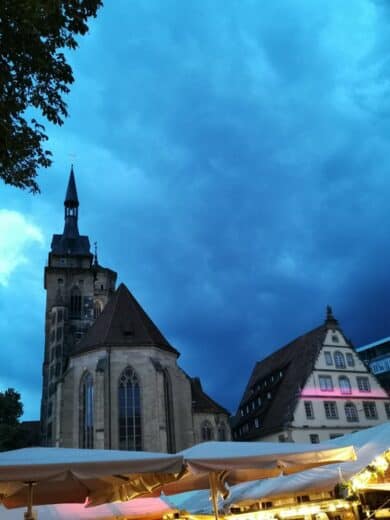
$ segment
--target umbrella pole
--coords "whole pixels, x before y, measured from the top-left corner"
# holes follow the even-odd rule
[[[28,487],[27,506],[27,511],[24,516],[24,520],[36,520],[36,516],[34,516],[32,508],[33,504],[33,487],[35,484],[35,482],[30,481],[25,483]]]
[[[212,472],[209,473],[209,478],[210,490],[213,507],[214,515],[216,520],[218,520],[219,519],[218,508],[217,485],[216,480],[216,474]]]

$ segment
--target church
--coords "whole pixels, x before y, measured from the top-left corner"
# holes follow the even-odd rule
[[[45,340],[41,410],[42,445],[47,446],[155,451],[174,453],[205,440],[230,440],[229,413],[204,392],[199,378],[191,378],[178,365],[179,352],[171,345],[128,289],[123,283],[116,287],[117,273],[99,264],[96,252],[92,255],[88,236],[80,235],[78,227],[78,214],[79,204],[74,173],[72,166],[65,198],[64,232],[53,236],[44,277],[44,285],[46,292]]]

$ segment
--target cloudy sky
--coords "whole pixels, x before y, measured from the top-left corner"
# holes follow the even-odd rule
[[[326,304],[331,304],[347,336],[358,346],[389,335],[390,257],[388,223],[390,219],[389,189],[390,179],[390,9],[387,1],[279,0],[260,2],[253,0],[133,0],[108,1],[70,59],[76,81],[68,98],[70,117],[62,128],[48,128],[54,159],[53,168],[40,172],[41,195],[35,196],[0,184],[0,388],[14,387],[22,393],[26,420],[39,417],[44,318],[43,271],[53,233],[62,232],[64,195],[71,161],[74,165],[80,201],[79,231],[98,243],[100,263],[115,270],[181,355],[180,364],[187,372],[202,379],[204,388],[223,405],[234,412],[255,362],[323,321]]]

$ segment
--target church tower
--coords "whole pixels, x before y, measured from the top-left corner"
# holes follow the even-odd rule
[[[48,446],[117,449],[176,452],[186,448],[201,440],[217,439],[229,440],[228,412],[204,392],[199,379],[188,376],[177,363],[179,353],[164,336],[132,294],[123,283],[115,290],[117,273],[98,264],[97,253],[91,254],[89,238],[79,233],[78,224],[79,203],[73,167],[70,174],[64,205],[64,232],[53,236],[44,278],[46,293],[45,341],[41,414],[42,444]]]
[[[92,255],[88,236],[80,235],[78,227],[78,216],[79,204],[74,173],[72,165],[64,202],[64,233],[53,235],[52,241],[44,276],[44,285],[46,292],[45,335],[45,345],[43,367],[43,383],[41,409],[42,444],[49,446],[55,445],[55,440],[58,436],[59,420],[60,395],[57,390],[66,370],[69,359],[81,339],[99,315],[115,290],[117,274],[113,271],[99,265],[96,252]]]

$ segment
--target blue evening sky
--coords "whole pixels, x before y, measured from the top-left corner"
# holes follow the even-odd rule
[[[205,391],[234,413],[255,361],[323,322],[326,304],[331,304],[347,336],[356,346],[390,335],[388,323],[390,284],[389,270],[390,64],[390,2],[377,0],[273,0],[267,3],[253,0],[108,0],[70,60],[76,80],[68,99],[70,117],[62,128],[47,127],[55,162],[51,169],[40,172],[41,195],[36,196],[0,184],[0,389],[12,386],[22,393],[26,420],[39,418],[44,320],[43,272],[52,235],[63,230],[63,202],[71,161],[74,165],[80,201],[79,231],[98,243],[100,263],[117,271],[119,280],[126,284],[173,345],[181,352],[180,364],[190,375],[201,377]]]

